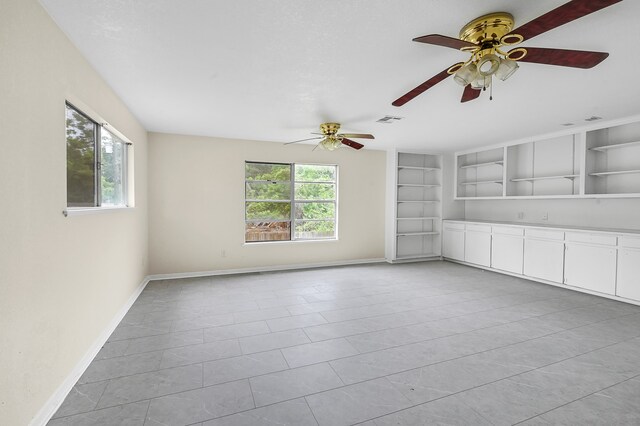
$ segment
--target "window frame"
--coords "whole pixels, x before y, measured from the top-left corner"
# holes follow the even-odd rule
[[[334,241],[338,240],[338,171],[339,169],[337,164],[268,162],[266,161],[254,161],[246,160],[244,163],[245,170],[244,189],[244,244],[277,243],[306,242],[329,241]],[[283,240],[246,241],[247,223],[258,223],[260,222],[285,222],[289,223],[289,239]],[[285,203],[290,205],[289,219],[279,219],[275,218],[267,219],[247,219],[247,204],[251,202],[262,202]],[[285,181],[259,181],[246,179],[246,168],[247,164],[261,164],[270,165],[289,166],[290,172],[290,179]],[[253,199],[247,198],[247,182],[258,183],[277,183],[290,185],[289,200]],[[334,235],[331,237],[307,238],[295,238],[295,227],[297,222],[333,222],[334,226]],[[310,203],[333,203],[334,215],[333,220],[313,219],[296,219],[296,208],[297,204],[307,204]],[[296,184],[330,184],[334,186],[334,199],[300,200],[296,199],[295,191],[296,189]],[[335,171],[333,181],[300,181],[296,180],[295,170],[296,166],[314,166],[333,167]]]
[[[130,160],[129,149],[133,144],[119,132],[102,120],[94,118],[94,115],[86,112],[88,108],[80,108],[73,102],[65,99],[65,145],[69,144],[66,134],[66,114],[68,107],[92,123],[93,123],[94,131],[93,145],[94,159],[93,163],[94,177],[93,181],[94,193],[94,198],[93,205],[89,206],[69,206],[68,188],[67,186],[66,208],[63,214],[65,215],[83,213],[95,211],[105,211],[132,208],[132,202],[130,195],[129,186]],[[122,155],[122,196],[123,204],[114,205],[110,204],[104,205],[102,186],[102,139],[103,131],[108,132],[112,137],[120,140],[123,144]],[[68,177],[68,167],[66,171]]]

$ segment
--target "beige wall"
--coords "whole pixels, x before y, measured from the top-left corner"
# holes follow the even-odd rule
[[[146,207],[146,132],[53,22],[35,0],[2,0],[0,10],[0,243],[0,425],[27,425],[67,377],[133,293],[146,275],[147,234]],[[136,209],[65,218],[61,213],[66,205],[66,159],[64,102],[69,95],[86,103],[134,143],[135,157]]]
[[[150,273],[156,274],[219,270],[380,258],[384,258],[385,151],[341,149],[333,152],[318,150],[312,152],[312,146],[199,137],[151,133],[149,137],[149,178],[151,183],[149,193]],[[339,164],[339,241],[244,244],[244,160],[263,161]]]

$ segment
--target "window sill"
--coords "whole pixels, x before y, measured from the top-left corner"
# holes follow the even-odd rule
[[[336,238],[328,238],[326,239],[322,239],[310,240],[312,239],[304,240],[295,240],[273,241],[268,241],[246,242],[243,243],[244,246],[252,246],[275,245],[287,244],[312,243],[317,243],[336,242],[340,239]]]
[[[134,209],[133,207],[123,206],[117,206],[112,207],[86,207],[67,208],[62,212],[65,217],[72,216],[76,216],[96,214],[109,213],[116,211],[130,211]]]

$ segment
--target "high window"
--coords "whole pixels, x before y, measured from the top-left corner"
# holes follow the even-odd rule
[[[245,162],[245,242],[282,241],[336,239],[337,187],[337,166],[331,165]]]
[[[127,205],[127,149],[129,144],[81,111],[67,102],[66,107],[67,172],[67,207],[123,207]]]

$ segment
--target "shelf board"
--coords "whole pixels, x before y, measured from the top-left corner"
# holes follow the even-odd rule
[[[616,175],[627,174],[640,173],[640,169],[636,170],[615,171],[603,172],[589,173],[590,176],[603,176]]]
[[[401,217],[395,218],[398,220],[436,220],[441,218],[437,216],[430,216],[428,217]]]
[[[397,203],[436,203],[440,201],[434,200],[398,200]]]
[[[434,257],[439,257],[440,255],[441,254],[433,253],[427,253],[423,254],[403,255],[396,256],[396,259],[400,260],[405,259],[416,259]]]
[[[550,176],[538,177],[522,178],[518,178],[510,179],[511,182],[532,181],[544,180],[559,179],[564,179],[562,178],[570,179],[574,179],[579,177],[581,175],[573,174],[571,175],[564,175]]]
[[[475,168],[487,166],[496,165],[503,165],[504,161],[500,160],[499,161],[485,162],[481,163],[471,164],[463,166],[460,166],[460,169]]]
[[[430,171],[441,170],[438,168],[428,167],[408,166],[400,166],[399,164],[398,169],[421,170],[426,171]]]
[[[434,184],[407,184],[401,183],[403,184],[397,184],[398,187],[440,187],[440,185]]]
[[[502,185],[504,181],[500,180],[489,180],[487,181],[467,182],[463,182],[458,184],[461,185],[465,186],[469,185],[490,184],[498,184]]]
[[[431,231],[424,231],[422,232],[400,232],[395,235],[400,236],[411,236],[430,235],[439,235],[439,232]]]
[[[590,150],[603,152],[611,149],[624,148],[633,146],[640,145],[640,141],[636,141],[632,142],[607,145],[606,145],[589,148]]]

